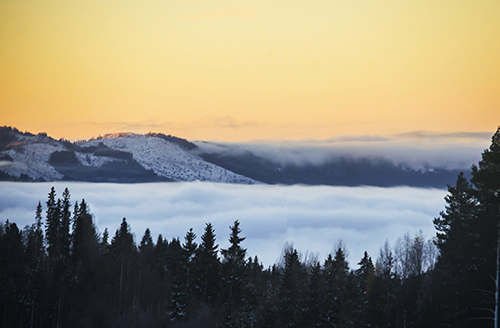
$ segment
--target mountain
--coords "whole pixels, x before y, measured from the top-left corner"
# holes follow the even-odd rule
[[[0,131],[0,178],[4,180],[29,181],[54,181],[63,180],[97,182],[127,182],[184,181],[204,181],[228,183],[253,184],[259,182],[240,175],[204,160],[199,156],[191,152],[196,146],[186,140],[162,134],[152,134],[142,135],[130,133],[109,134],[99,138],[75,143],[64,140],[56,140],[43,133],[36,135],[29,133],[22,133],[15,128],[3,127]]]
[[[434,167],[414,168],[408,165],[396,164],[387,159],[380,158],[376,160],[363,157],[351,158],[343,156],[337,156],[320,163],[281,163],[273,159],[277,154],[266,156],[235,145],[200,142],[193,143],[184,139],[160,133],[150,133],[143,135],[131,133],[115,133],[85,141],[71,142],[62,139],[57,141],[43,133],[35,135],[28,132],[23,133],[14,128],[0,127],[0,180],[23,181],[57,181],[62,180],[96,182],[119,182],[123,183],[169,181],[205,181],[227,183],[252,184],[256,183],[357,186],[366,185],[385,187],[406,185],[416,187],[446,188],[447,184],[453,184],[461,170]]]

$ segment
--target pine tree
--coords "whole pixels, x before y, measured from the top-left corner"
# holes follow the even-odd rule
[[[152,265],[153,257],[154,246],[153,242],[149,228],[147,228],[142,239],[140,244],[139,249],[141,256],[141,262],[144,264],[141,266],[144,266],[148,268]]]
[[[245,237],[239,237],[241,230],[239,227],[239,222],[237,219],[230,228],[231,232],[229,240],[230,244],[230,248],[221,250],[222,256],[222,262],[223,298],[226,303],[226,312],[230,317],[232,321],[238,321],[242,315],[241,311],[243,306],[247,304],[247,294],[245,289],[246,285],[245,268],[246,261],[245,263],[246,250],[240,246],[240,243],[245,240]]]
[[[230,248],[221,250],[222,256],[222,263],[223,277],[225,286],[227,301],[231,303],[235,307],[236,295],[241,299],[244,283],[244,273],[246,250],[240,246],[240,243],[245,240],[245,237],[239,237],[241,230],[239,227],[240,222],[237,219],[232,227],[230,227],[231,233],[229,240],[230,244]]]
[[[500,201],[500,127],[493,136],[490,148],[484,151],[479,165],[472,168],[472,186],[461,173],[457,179],[456,185],[448,188],[449,192],[445,199],[447,204],[446,209],[434,222],[437,231],[437,244],[441,253],[435,268],[435,274],[436,296],[442,323],[459,327],[466,327],[481,323],[480,319],[488,316],[486,308],[498,315],[497,306],[491,294],[495,294],[496,288],[489,277],[495,277],[499,267],[497,263],[500,253],[500,229],[499,225],[500,217],[499,211]]]
[[[218,251],[218,245],[215,243],[216,239],[215,232],[211,223],[207,223],[205,229],[204,233],[201,237],[202,241],[195,255],[195,260],[197,271],[197,289],[203,300],[207,303],[213,303],[217,300],[220,290],[219,291],[220,285],[219,277],[220,269],[220,263],[217,255]]]
[[[309,276],[309,292],[305,310],[306,314],[305,322],[307,327],[315,328],[316,327],[322,327],[322,313],[324,310],[324,289],[323,282],[321,274],[321,267],[319,262],[316,262],[312,268],[311,272]]]
[[[300,262],[297,250],[292,248],[286,252],[284,258],[285,262],[279,292],[279,307],[278,312],[279,322],[279,326],[284,327],[302,327],[304,322],[302,310],[305,302],[303,298],[304,294],[304,289],[302,284],[305,282],[305,273]]]
[[[184,259],[184,268],[185,278],[186,292],[188,297],[191,296],[192,287],[194,286],[193,281],[193,277],[194,265],[193,263],[196,252],[198,246],[196,242],[193,241],[196,239],[196,234],[194,233],[192,228],[186,233],[185,239],[185,243],[182,244],[182,248],[184,251],[185,258]]]
[[[372,311],[370,311],[370,300],[374,279],[375,269],[371,258],[366,251],[365,251],[362,259],[358,262],[359,268],[355,272],[355,280],[356,288],[355,299],[357,302],[356,316],[352,320],[356,322],[358,326],[370,326],[373,320],[372,315]]]
[[[196,239],[196,235],[193,231],[193,228],[189,228],[191,229],[186,233],[185,239],[185,243],[182,244],[182,248],[183,248],[186,254],[186,257],[187,261],[191,261],[193,258],[195,254],[197,248],[197,244],[193,241]]]
[[[478,260],[478,269],[484,273],[484,277],[489,276],[495,277],[495,286],[491,286],[485,283],[477,287],[480,289],[489,290],[493,292],[495,296],[494,302],[484,299],[482,305],[486,308],[493,309],[494,315],[494,327],[497,328],[499,324],[499,296],[500,274],[500,125],[493,136],[490,147],[482,153],[482,158],[478,165],[472,167],[472,182],[476,189],[476,196],[479,203],[479,208],[478,219],[480,226],[480,233],[481,237],[478,242],[481,256]]]
[[[26,253],[25,251],[26,263],[26,273],[28,281],[28,290],[31,291],[29,294],[31,306],[30,311],[30,327],[34,327],[40,320],[41,312],[43,304],[42,295],[44,283],[44,274],[43,267],[45,249],[43,245],[42,216],[43,209],[41,204],[39,201],[35,214],[35,222],[32,226],[28,228],[27,234]]]
[[[92,306],[97,290],[95,283],[98,268],[99,246],[99,241],[92,215],[85,200],[83,198],[79,206],[74,205],[78,208],[74,218],[74,228],[72,236],[73,244],[71,258],[74,283],[71,290],[79,297],[73,298],[72,304],[74,311],[73,315],[68,319],[72,322],[64,324],[64,326],[70,326],[82,323],[89,326],[95,325],[94,313],[90,310]]]
[[[71,242],[70,237],[70,228],[71,214],[70,207],[71,209],[70,197],[70,193],[67,187],[62,194],[63,198],[61,206],[61,216],[59,231],[59,243],[61,250],[61,256],[64,262],[69,257],[70,247]]]
[[[111,242],[111,249],[117,265],[117,278],[118,284],[116,292],[117,310],[118,314],[124,316],[128,313],[127,308],[133,297],[132,296],[130,290],[132,271],[136,255],[136,245],[125,217],[122,222]]]
[[[349,267],[346,258],[346,254],[342,244],[340,242],[334,257],[330,253],[325,261],[324,266],[323,273],[325,281],[325,289],[326,295],[324,325],[326,327],[333,327],[342,326],[347,319],[347,315],[350,310],[349,298],[349,290],[350,286],[349,275]]]
[[[7,220],[4,226],[4,233],[0,241],[0,309],[3,309],[0,313],[0,320],[4,327],[17,327],[22,322],[23,302],[23,297],[29,297],[25,292],[26,282],[24,272],[24,255],[23,257],[24,248],[22,240],[22,236],[15,222],[11,223]]]
[[[52,187],[50,193],[49,191],[48,199],[46,203],[47,207],[46,214],[46,229],[45,233],[48,246],[47,248],[50,258],[54,260],[58,258],[60,249],[59,245],[60,237],[59,239],[60,225],[60,200],[56,200],[56,192],[54,187]]]
[[[78,210],[74,218],[73,243],[73,254],[74,264],[77,266],[85,266],[97,258],[98,252],[98,246],[99,242],[92,216],[89,212],[87,205],[84,199],[83,199],[78,207]]]

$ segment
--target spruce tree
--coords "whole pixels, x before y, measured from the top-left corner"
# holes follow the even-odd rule
[[[110,246],[115,259],[116,267],[115,275],[117,283],[115,293],[115,299],[117,303],[117,307],[116,310],[118,315],[125,316],[128,311],[128,307],[132,301],[133,296],[131,292],[130,284],[133,282],[131,278],[133,275],[134,263],[136,259],[136,245],[125,217],[123,219],[120,228],[116,230],[116,234],[113,238]]]
[[[11,223],[7,220],[4,226],[4,233],[0,241],[0,310],[0,320],[4,327],[15,327],[19,326],[23,316],[23,299],[30,296],[25,293],[26,282],[24,272],[24,255],[23,257],[24,248],[22,240],[22,236],[15,222]]]
[[[47,248],[49,256],[52,260],[57,259],[59,255],[59,245],[60,237],[59,239],[60,225],[60,201],[56,200],[56,192],[54,187],[52,187],[48,195],[48,199],[46,203],[47,207],[46,214],[46,227],[45,234],[47,242],[48,247]]]
[[[194,233],[192,228],[186,233],[185,239],[185,243],[181,244],[184,251],[185,257],[184,261],[185,271],[185,276],[186,292],[190,295],[193,285],[193,273],[194,269],[193,262],[195,254],[198,246],[196,242],[193,241],[196,239],[196,234]]]
[[[278,322],[280,327],[302,327],[304,322],[304,318],[302,310],[305,304],[303,283],[305,282],[305,272],[302,267],[297,250],[292,248],[285,253],[285,260],[279,292]]]
[[[349,267],[346,258],[346,254],[343,246],[340,242],[333,257],[330,253],[324,263],[323,273],[325,281],[326,303],[325,301],[324,327],[334,327],[344,325],[346,320],[348,320],[347,315],[350,309],[349,302],[350,297],[349,292],[350,285],[349,276]]]
[[[195,260],[197,271],[197,289],[199,294],[206,303],[214,303],[218,298],[220,291],[220,283],[219,279],[220,269],[220,263],[217,255],[218,251],[218,246],[216,243],[216,237],[215,232],[211,223],[207,223],[205,229],[204,233],[201,237],[202,241],[198,248],[195,256]]]
[[[67,187],[62,194],[63,198],[61,206],[61,213],[60,217],[61,217],[59,230],[59,242],[61,250],[61,256],[63,261],[67,260],[69,256],[71,240],[70,239],[70,230],[71,212],[70,193]]]
[[[234,322],[242,319],[242,308],[247,302],[247,294],[245,289],[246,285],[245,268],[246,261],[245,263],[246,250],[240,246],[240,243],[245,240],[245,237],[240,237],[241,230],[239,227],[239,222],[237,219],[230,228],[231,232],[229,240],[230,244],[229,248],[221,250],[222,256],[222,279],[223,285],[222,290],[226,308],[226,313],[231,319]]]
[[[244,273],[246,250],[240,246],[240,243],[245,240],[245,237],[239,237],[241,230],[239,227],[240,221],[236,220],[231,228],[230,226],[231,234],[229,239],[230,245],[229,249],[221,249],[222,257],[222,264],[223,276],[227,300],[234,305],[236,295],[241,299],[242,290],[244,285]]]
[[[89,310],[93,304],[92,302],[97,292],[95,281],[98,269],[99,244],[99,240],[93,218],[86,202],[83,198],[78,208],[75,218],[73,234],[72,261],[74,285],[72,290],[79,297],[73,298],[73,310],[75,311],[70,319],[72,324],[66,324],[63,326],[71,326],[83,322],[90,326],[95,325],[94,312]]]
[[[499,324],[499,295],[500,273],[500,125],[493,136],[490,147],[482,153],[482,158],[478,165],[472,167],[472,182],[475,188],[475,194],[479,203],[478,222],[479,220],[481,238],[478,241],[478,246],[480,253],[476,262],[478,266],[478,270],[484,274],[484,280],[488,276],[495,277],[495,287],[487,283],[483,283],[478,286],[479,289],[488,290],[493,292],[495,296],[494,300],[490,301],[484,298],[481,303],[483,307],[493,309],[494,315],[494,326],[497,328]],[[483,276],[478,276],[478,278],[483,278]]]

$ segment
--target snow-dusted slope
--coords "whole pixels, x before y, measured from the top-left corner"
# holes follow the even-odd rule
[[[203,181],[250,184],[256,183],[256,181],[237,174],[210,163],[206,162],[198,156],[187,151],[175,144],[160,138],[154,137],[146,137],[142,135],[120,133],[117,135],[110,135],[98,140],[93,140],[81,145],[84,146],[96,146],[101,143],[110,148],[130,153],[137,162],[147,170],[151,170],[158,175],[165,177],[174,181]]]
[[[167,140],[170,136],[159,137],[150,135],[146,136],[129,133],[119,133],[84,142],[80,142],[76,145],[67,142],[57,141],[43,134],[36,135],[19,133],[16,129],[0,128],[0,172],[4,174],[3,179],[29,178],[37,180],[53,181],[65,179],[83,181],[143,182],[148,181],[205,181],[227,183],[254,184],[258,182],[210,163],[174,142]]]
[[[59,180],[63,178],[63,175],[56,171],[48,162],[51,154],[56,151],[61,151],[65,149],[63,145],[42,135],[30,136],[21,135],[16,142],[12,143],[9,148],[0,153],[9,157],[14,161],[1,160],[1,170],[11,176],[18,177],[23,174],[33,179],[52,180]]]

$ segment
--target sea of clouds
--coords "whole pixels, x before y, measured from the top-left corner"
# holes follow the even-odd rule
[[[163,183],[129,184],[62,182],[40,183],[0,182],[0,223],[8,219],[21,228],[34,222],[35,210],[40,200],[43,206],[51,186],[55,186],[59,198],[66,187],[71,191],[72,202],[84,199],[89,205],[100,233],[107,227],[111,238],[125,216],[135,236],[136,244],[140,242],[146,228],[150,228],[155,241],[159,233],[168,239],[180,237],[182,242],[187,231],[193,227],[199,244],[206,222],[212,223],[216,232],[218,245],[223,248],[228,247],[229,228],[235,220],[240,220],[241,235],[246,237],[242,244],[248,251],[249,256],[257,255],[266,267],[278,262],[284,243],[292,244],[304,255],[317,256],[321,264],[329,253],[333,252],[341,239],[348,251],[351,268],[355,268],[366,250],[375,261],[386,239],[393,246],[397,239],[407,233],[413,236],[421,230],[428,239],[435,236],[432,220],[444,209],[446,190],[403,187],[390,188],[360,187],[254,185],[253,186],[195,182],[187,183]]]
[[[288,141],[282,140],[258,140],[238,143],[220,142],[195,142],[199,148],[198,152],[235,156],[250,153],[280,165],[321,165],[339,158],[348,158],[352,159],[363,158],[374,160],[386,160],[395,164],[417,169],[435,168],[470,171],[471,165],[478,162],[484,149],[488,148],[491,142],[491,133],[485,132],[434,133],[422,131],[387,136],[371,135],[341,136],[322,140],[310,139]]]

